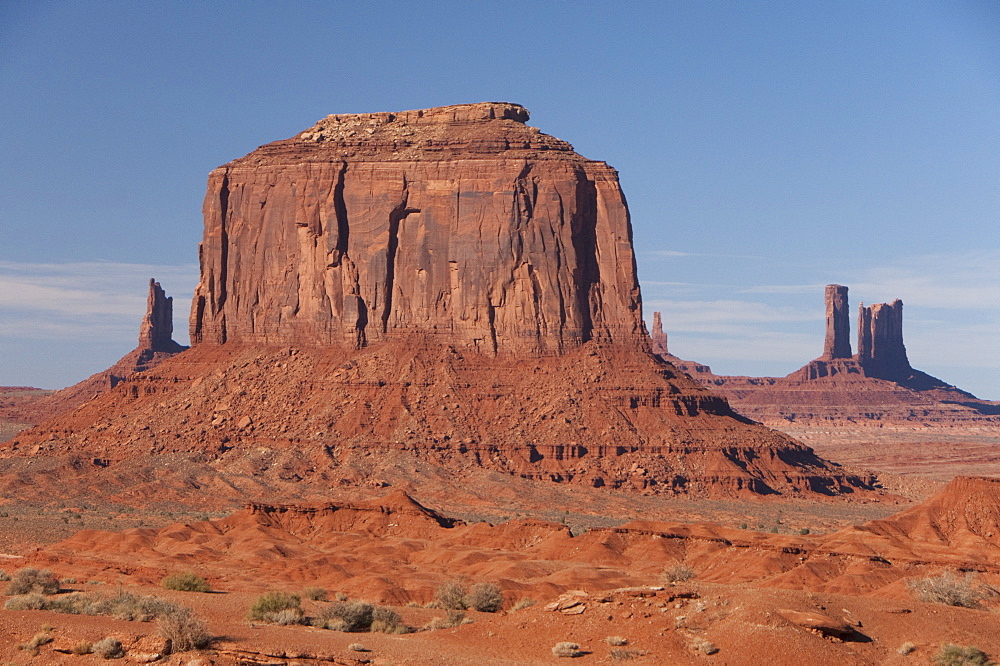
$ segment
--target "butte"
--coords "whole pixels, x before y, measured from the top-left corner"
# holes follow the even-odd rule
[[[0,478],[16,496],[17,461],[28,458],[48,471],[33,482],[64,492],[85,477],[88,490],[122,498],[293,499],[321,496],[334,487],[409,485],[417,478],[486,479],[518,478],[656,493],[710,496],[866,493],[873,478],[850,474],[816,456],[808,446],[733,413],[727,402],[652,353],[642,317],[628,208],[614,168],[575,153],[571,145],[527,125],[528,111],[515,103],[478,103],[411,111],[328,116],[290,139],[275,141],[210,172],[204,206],[204,237],[199,249],[201,279],[194,295],[190,320],[191,348],[126,377],[92,399],[2,444]]]

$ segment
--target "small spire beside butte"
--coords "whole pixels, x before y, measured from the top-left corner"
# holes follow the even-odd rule
[[[173,328],[173,312],[172,308],[173,298],[167,296],[158,282],[151,278],[149,282],[149,290],[147,300],[147,311],[140,326],[139,339],[139,349],[148,349],[154,352],[177,353],[185,348],[172,340]]]

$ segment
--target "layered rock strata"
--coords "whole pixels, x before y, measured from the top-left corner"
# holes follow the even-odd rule
[[[825,291],[826,333],[823,355],[784,377],[749,377],[716,375],[705,365],[679,359],[669,354],[660,355],[704,385],[725,396],[739,413],[770,426],[803,435],[799,428],[814,423],[834,428],[913,424],[951,426],[959,425],[982,426],[993,429],[1000,424],[1000,404],[985,401],[910,366],[902,338],[902,301],[860,307],[858,321],[858,353],[851,357],[848,324],[848,287],[828,284]]]
[[[256,473],[329,485],[331,479],[358,478],[354,470],[419,460],[456,472],[474,466],[529,478],[658,492],[710,495],[801,493],[835,494],[871,490],[872,479],[834,467],[792,439],[741,419],[720,399],[651,354],[642,321],[628,210],[614,169],[578,155],[567,143],[527,126],[528,111],[515,104],[485,103],[406,112],[329,116],[293,138],[271,143],[210,173],[205,204],[205,234],[200,248],[201,280],[195,293],[190,323],[193,349],[130,381],[60,421],[18,436],[8,449],[64,455],[83,450],[111,463],[133,455],[198,454],[226,474],[243,469],[256,450],[282,450],[289,466],[265,466]]]
[[[211,172],[204,206],[205,232],[200,251],[202,280],[196,290],[190,324],[193,343],[346,344],[357,347],[412,330],[442,334],[447,340],[488,353],[550,353],[591,340],[635,344],[643,335],[628,210],[614,168],[579,156],[569,144],[525,125],[529,112],[515,104],[485,103],[397,113],[331,115],[292,139],[274,142]]]

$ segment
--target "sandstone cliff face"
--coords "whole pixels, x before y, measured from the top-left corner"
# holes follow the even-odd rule
[[[823,357],[825,359],[851,358],[852,354],[849,338],[850,334],[850,327],[848,301],[848,287],[839,285],[827,285],[825,291],[826,317],[826,334]]]
[[[902,314],[903,304],[901,300],[897,299],[890,304],[876,304],[866,307],[863,303],[859,306],[858,327],[858,360],[867,375],[884,379],[898,381],[907,379],[913,372],[908,360],[903,340],[902,329]]]
[[[210,173],[205,206],[205,234],[200,250],[202,280],[195,293],[190,324],[192,343],[248,342],[363,346],[409,330],[439,333],[444,339],[490,353],[552,353],[591,340],[645,344],[628,212],[615,170],[606,164],[581,158],[568,144],[525,125],[529,113],[517,104],[483,103],[408,112],[329,116],[294,138],[269,144]]]

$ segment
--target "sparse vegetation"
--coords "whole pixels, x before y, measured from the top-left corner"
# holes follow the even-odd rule
[[[81,641],[75,644],[74,644],[70,651],[75,655],[80,656],[92,653],[92,643],[87,641]]]
[[[41,646],[52,642],[53,640],[52,636],[46,631],[44,630],[35,634],[32,639],[25,644],[19,646],[19,649],[29,652],[33,656],[38,655],[38,648]]]
[[[206,623],[200,618],[196,616],[192,610],[186,607],[178,607],[177,609],[163,615],[158,620],[159,630],[162,636],[171,640],[172,651],[181,652],[205,648],[211,643],[213,637],[208,631]]]
[[[479,583],[474,585],[465,597],[464,602],[466,607],[477,611],[494,613],[500,610],[503,604],[503,596],[499,586],[491,583]]]
[[[170,574],[162,579],[161,584],[165,589],[178,591],[197,592],[206,593],[212,590],[206,579],[192,572],[178,572]]]
[[[695,572],[691,567],[679,562],[667,568],[664,572],[664,579],[669,583],[683,582],[691,579],[695,577]]]
[[[611,646],[624,646],[628,644],[628,642],[626,638],[619,636],[608,636],[605,640],[606,643]]]
[[[261,596],[255,601],[247,615],[247,620],[256,621],[272,622],[284,611],[292,611],[300,618],[302,617],[301,600],[299,596],[273,590]]]
[[[353,643],[348,646],[349,650],[356,652],[366,652],[367,650],[363,644],[357,643]]]
[[[919,601],[941,603],[953,606],[972,608],[979,608],[986,598],[997,593],[992,587],[984,584],[976,584],[976,575],[971,573],[961,576],[951,571],[947,571],[937,576],[933,576],[908,581],[907,585],[912,595]]]
[[[454,610],[449,610],[446,617],[435,617],[423,627],[423,631],[432,631],[453,628],[469,622],[465,616],[465,612]]]
[[[643,654],[641,651],[625,649],[623,648],[614,648],[609,653],[609,659],[613,661],[621,661],[630,660]]]
[[[374,617],[374,607],[370,604],[360,601],[351,601],[336,604],[332,607],[330,612],[333,618],[339,620],[341,624],[336,629],[347,632],[358,632],[370,630]]]
[[[387,607],[376,606],[372,612],[372,621],[370,627],[370,631],[392,634],[410,633],[412,629],[403,623],[399,614],[395,611]]]
[[[691,649],[707,655],[711,655],[719,652],[719,648],[713,643],[702,637],[694,637],[688,645]]]
[[[327,597],[327,590],[320,587],[307,587],[302,591],[302,596],[313,601],[325,601]]]
[[[519,611],[530,607],[536,604],[536,600],[529,598],[523,598],[518,600],[511,609],[511,611]]]
[[[121,591],[108,597],[77,593],[55,596],[46,596],[39,593],[33,593],[12,597],[5,603],[5,610],[44,610],[70,614],[95,615],[111,616],[120,619],[134,621],[150,621],[176,611],[182,607],[154,596],[140,596]]]
[[[985,666],[990,663],[988,655],[976,647],[972,646],[961,646],[954,644],[944,644],[934,656],[932,661],[938,666]]]
[[[467,608],[466,601],[467,590],[462,584],[457,581],[449,581],[439,586],[435,592],[435,600],[438,608],[450,610],[464,610]]]
[[[111,637],[107,637],[97,642],[92,645],[92,653],[97,655],[105,659],[115,659],[123,657],[125,652],[120,641]]]
[[[558,642],[552,649],[553,656],[558,657],[577,657],[582,656],[583,653],[580,649],[579,644],[567,641]]]
[[[902,655],[906,655],[910,654],[916,650],[916,646],[914,643],[907,641],[902,644],[897,650],[898,653]]]
[[[21,595],[33,593],[48,595],[56,594],[60,588],[59,579],[51,571],[26,568],[18,571],[12,576],[6,592],[7,595]]]

